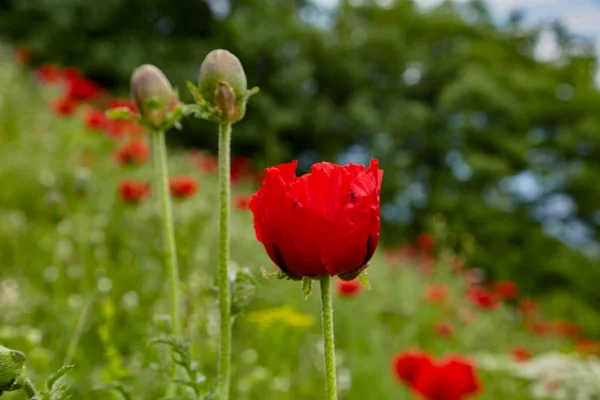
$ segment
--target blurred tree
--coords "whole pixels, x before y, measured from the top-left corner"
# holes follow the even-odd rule
[[[251,100],[247,119],[236,128],[235,153],[252,155],[259,167],[299,157],[303,168],[319,159],[359,160],[378,156],[386,172],[382,197],[387,245],[395,245],[431,228],[431,216],[442,215],[451,231],[449,244],[461,252],[467,242],[476,244],[467,254],[470,265],[487,269],[492,277],[515,279],[529,292],[566,291],[594,306],[600,305],[600,293],[594,285],[600,278],[598,233],[600,188],[595,182],[599,172],[600,120],[600,96],[593,83],[596,64],[590,44],[572,36],[559,25],[526,30],[519,14],[513,14],[504,28],[496,27],[481,0],[455,5],[448,1],[425,13],[411,1],[342,1],[337,9],[325,9],[310,1],[274,0],[179,0],[105,0],[101,4],[84,0],[0,0],[0,28],[8,38],[32,48],[39,60],[79,66],[107,87],[126,87],[131,69],[147,61],[160,66],[181,89],[186,79],[195,79],[199,63],[210,49],[223,47],[237,54],[245,65],[251,84],[260,86],[263,92]],[[207,127],[188,125],[184,143],[215,148],[216,138]],[[535,57],[541,38],[556,40],[558,60],[546,64]]]

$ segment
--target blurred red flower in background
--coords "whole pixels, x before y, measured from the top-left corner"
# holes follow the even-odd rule
[[[438,305],[442,305],[446,302],[447,296],[448,291],[446,285],[442,284],[432,284],[427,287],[425,295],[427,302]]]
[[[447,322],[439,322],[435,324],[434,329],[435,334],[439,337],[446,338],[448,338],[454,335],[454,327],[451,323]]]
[[[130,180],[125,180],[119,183],[118,191],[121,198],[124,202],[132,204],[136,204],[140,202],[149,195],[150,191],[150,184],[146,182]]]
[[[539,319],[535,319],[537,320],[532,320],[527,322],[526,326],[526,330],[532,334],[540,336],[545,335],[552,333],[553,328],[551,323],[547,321]]]
[[[58,82],[61,78],[61,72],[59,68],[55,65],[51,64],[44,64],[39,67],[36,72],[37,77],[39,81],[43,84],[49,84]]]
[[[580,337],[582,333],[582,329],[576,324],[572,322],[568,321],[556,321],[553,328],[555,334],[559,336],[570,338],[576,338]]]
[[[118,163],[124,165],[137,165],[142,164],[148,161],[150,155],[150,151],[145,141],[141,140],[132,140],[123,144],[115,153],[115,158]]]
[[[420,372],[426,367],[433,365],[433,358],[427,353],[415,350],[407,350],[396,355],[392,361],[393,374],[399,381],[410,386],[413,386]]]
[[[239,194],[235,195],[233,200],[235,208],[242,211],[249,210],[250,200],[251,202],[251,196],[249,195],[248,195]]]
[[[77,107],[77,103],[68,97],[60,97],[62,98],[55,99],[52,104],[52,109],[56,115],[67,117],[72,116],[76,111]]]
[[[514,361],[520,362],[524,362],[529,360],[532,358],[532,354],[530,350],[524,347],[517,347],[511,350],[511,356]]]
[[[232,159],[230,169],[230,174],[232,183],[239,182],[242,178],[250,173],[251,167],[251,160],[246,157],[236,157]]]
[[[189,158],[190,162],[198,168],[205,173],[215,173],[218,169],[218,158],[212,155],[203,153],[199,151],[193,151],[189,153]]]
[[[515,282],[509,281],[503,280],[505,281],[499,281],[494,284],[494,292],[500,300],[507,300],[515,298],[519,294],[519,289]]]
[[[64,80],[68,82],[74,81],[82,78],[84,76],[83,75],[80,69],[76,67],[66,67],[62,70],[61,75]]]
[[[337,292],[340,297],[354,297],[360,294],[363,288],[362,284],[360,282],[357,278],[350,281],[336,280],[336,286]]]
[[[88,101],[92,99],[99,94],[99,88],[97,84],[89,79],[83,78],[75,78],[67,81],[67,96],[74,100],[79,101]]]
[[[432,235],[427,233],[424,233],[417,236],[417,244],[419,249],[423,251],[430,251],[433,247],[435,243],[434,239]]]
[[[87,111],[84,117],[84,121],[87,129],[91,130],[100,131],[106,128],[107,122],[107,118],[104,110],[92,108]]]
[[[14,49],[13,56],[14,60],[18,63],[22,65],[25,65],[30,63],[32,59],[33,56],[31,50],[25,47],[18,47]]]
[[[107,119],[105,130],[106,134],[110,137],[117,138],[121,138],[128,135],[135,136],[139,136],[145,134],[145,128],[136,121],[132,120],[123,120]]]
[[[490,310],[495,309],[498,303],[498,300],[494,294],[488,290],[482,287],[475,286],[469,289],[468,293],[468,297],[471,303],[481,308],[486,310]]]
[[[592,339],[586,339],[582,339],[578,341],[575,345],[576,350],[581,353],[585,355],[600,355],[600,343]]]
[[[524,299],[519,302],[518,307],[521,313],[525,315],[530,317],[536,314],[538,310],[538,306],[536,302],[530,299]]]
[[[472,395],[477,394],[480,390],[480,384],[475,372],[475,368],[470,361],[459,356],[452,356],[447,358],[440,363],[428,364],[424,364],[414,382],[414,390],[428,400],[462,400]]]
[[[373,160],[368,169],[361,165],[340,166],[326,162],[314,164],[310,173],[299,177],[295,176],[297,161],[268,168],[262,186],[252,198],[250,206],[254,216],[254,225],[257,238],[264,246],[271,260],[286,274],[295,279],[305,276],[315,277],[327,275],[337,275],[346,280],[354,279],[367,265],[374,253],[379,240],[380,222],[380,201],[379,196],[383,171],[379,169],[377,160]]]
[[[171,194],[174,198],[179,199],[184,199],[189,197],[196,193],[198,189],[198,184],[194,177],[186,176],[175,176],[170,178],[169,182],[169,186]]]
[[[131,113],[138,113],[137,107],[133,101],[129,99],[116,98],[109,101],[108,105],[108,109],[117,108],[124,108],[128,109]]]

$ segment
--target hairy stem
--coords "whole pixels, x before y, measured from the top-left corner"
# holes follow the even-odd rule
[[[320,280],[320,282],[322,309],[322,317],[325,361],[326,383],[326,400],[337,400],[336,374],[335,351],[334,335],[333,312],[330,278],[328,274]]]
[[[154,162],[156,191],[160,199],[162,222],[162,232],[164,243],[164,262],[167,268],[169,289],[170,331],[173,336],[180,337],[182,332],[180,313],[180,308],[179,273],[178,269],[176,247],[173,223],[172,210],[168,180],[167,153],[165,138],[165,133],[161,131],[152,132],[153,140],[153,150],[152,148]],[[167,387],[167,397],[172,397],[176,391],[176,386],[172,384]],[[173,362],[171,369],[171,375],[174,380],[176,374],[176,366]]]
[[[220,323],[220,346],[218,380],[218,395],[220,400],[228,400],[230,383],[232,326],[231,319],[231,298],[229,282],[229,246],[230,182],[230,158],[231,124],[224,123],[219,125],[219,210],[219,255],[218,276]]]

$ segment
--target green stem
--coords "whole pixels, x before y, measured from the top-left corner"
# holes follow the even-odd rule
[[[76,352],[78,344],[87,323],[88,318],[93,304],[96,297],[96,293],[92,292],[89,296],[81,310],[75,329],[74,333],[69,344],[66,356],[63,365],[70,365],[72,362]]]
[[[164,261],[168,271],[169,292],[170,330],[171,334],[176,337],[180,337],[182,332],[180,313],[179,271],[178,271],[176,247],[173,223],[172,210],[168,179],[167,154],[164,131],[152,132],[153,140],[153,157],[154,161],[156,190],[160,198],[162,222],[162,232],[164,243]],[[172,398],[176,395],[177,387],[173,382],[167,386],[166,391],[167,398]],[[175,380],[177,372],[174,361],[171,366],[171,378]]]
[[[153,133],[153,153],[156,177],[157,191],[160,199],[162,218],[162,231],[165,249],[164,252],[165,262],[168,272],[168,277],[170,290],[169,295],[169,302],[171,330],[171,334],[175,336],[181,336],[180,304],[179,281],[179,275],[177,263],[175,238],[173,225],[172,210],[168,180],[167,153],[165,141],[165,135],[163,131],[158,131]]]
[[[328,274],[320,280],[322,311],[323,334],[324,342],[325,369],[326,375],[326,400],[337,400],[336,374],[335,353],[333,315],[333,311],[330,280],[330,276]]]
[[[218,156],[219,166],[219,206],[220,210],[219,219],[219,260],[218,275],[220,322],[221,329],[218,380],[218,395],[220,400],[228,400],[229,398],[232,329],[231,316],[231,299],[229,281],[229,238],[230,190],[230,158],[231,124],[225,123],[219,125],[219,152]]]

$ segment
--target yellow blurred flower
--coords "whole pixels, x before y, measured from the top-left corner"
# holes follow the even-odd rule
[[[310,315],[300,313],[289,306],[278,307],[254,312],[247,314],[246,318],[247,322],[256,323],[260,328],[265,329],[270,327],[277,322],[280,322],[288,326],[295,327],[311,327],[314,323],[314,318]]]

